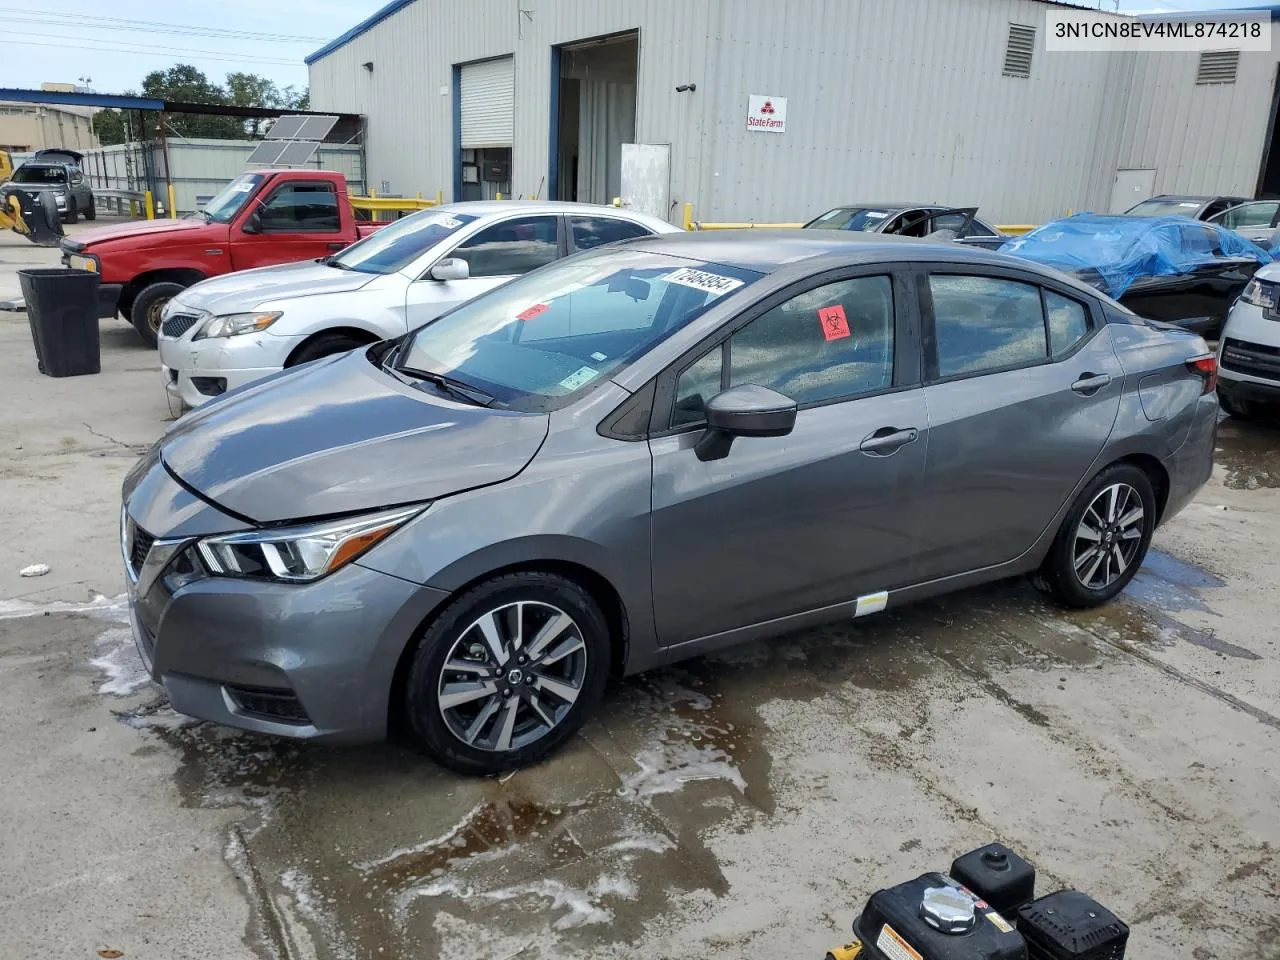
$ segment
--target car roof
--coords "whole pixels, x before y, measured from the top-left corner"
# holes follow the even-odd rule
[[[645,249],[674,256],[711,262],[762,273],[770,273],[801,261],[826,259],[831,267],[879,262],[914,261],[986,264],[1038,271],[1038,266],[1027,261],[969,245],[901,236],[851,231],[829,231],[786,229],[745,229],[739,230],[683,232],[628,241],[627,249]]]
[[[940,205],[929,202],[856,202],[839,204],[828,209],[872,209],[892,211],[922,207],[932,207]]]
[[[1244,201],[1250,198],[1243,198],[1232,195],[1192,195],[1162,194],[1153,196],[1138,203],[1143,203],[1151,201],[1168,201],[1197,202],[1204,203],[1223,199]]]
[[[562,215],[576,214],[613,217],[631,220],[648,226],[656,230],[674,231],[680,228],[660,218],[637,211],[611,205],[561,201],[503,200],[464,201],[453,202],[427,208],[433,211],[458,213],[476,217],[485,217],[514,212],[529,215],[543,214]]]

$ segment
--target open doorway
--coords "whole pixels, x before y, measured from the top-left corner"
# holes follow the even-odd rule
[[[549,194],[553,199],[597,203],[608,203],[621,192],[621,144],[635,142],[637,73],[639,34],[634,32],[553,47],[552,143]]]
[[[1277,75],[1273,87],[1273,92],[1268,125],[1255,195],[1259,199],[1274,199],[1280,197],[1280,118],[1280,64],[1277,64]]]

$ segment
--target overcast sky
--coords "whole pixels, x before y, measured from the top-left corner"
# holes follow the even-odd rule
[[[0,86],[37,87],[44,81],[77,82],[88,76],[94,89],[105,93],[137,89],[145,73],[181,62],[193,64],[218,83],[231,70],[264,74],[282,85],[305,86],[308,77],[302,58],[383,6],[386,0],[177,0],[163,4],[143,0],[0,0]],[[1223,8],[1229,6],[1220,0],[1119,0],[1121,12]],[[1114,0],[1094,0],[1090,5],[1114,10]],[[227,36],[242,31],[246,36]]]
[[[242,71],[266,75],[281,85],[305,86],[308,78],[302,58],[384,6],[387,0],[174,0],[168,3],[137,0],[0,0],[0,86],[34,88],[47,81],[76,83],[88,76],[97,92],[119,92],[138,88],[145,73],[181,62],[193,64],[219,84],[227,72]],[[266,35],[295,38],[288,40],[265,40]],[[253,36],[226,36],[240,30]]]

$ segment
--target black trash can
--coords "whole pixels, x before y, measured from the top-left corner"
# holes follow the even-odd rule
[[[75,376],[100,373],[100,351],[97,306],[99,277],[95,272],[66,268],[39,268],[18,271],[40,372],[53,377]]]

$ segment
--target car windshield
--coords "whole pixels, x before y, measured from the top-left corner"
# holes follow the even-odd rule
[[[853,207],[842,207],[831,210],[805,225],[808,228],[873,232],[879,229],[883,223],[894,211],[881,208]]]
[[[388,274],[403,268],[437,243],[476,219],[476,217],[459,213],[427,210],[403,218],[355,243],[327,261],[335,267],[373,274]]]
[[[204,212],[211,221],[227,224],[239,211],[253,192],[264,179],[262,174],[244,174],[234,180],[204,206]]]
[[[508,408],[532,412],[555,409],[628,365],[718,302],[761,277],[760,273],[715,263],[696,261],[651,251],[604,248],[600,251],[546,266],[463,305],[420,328],[401,349],[395,365],[405,374],[438,374],[489,395]]]
[[[1194,200],[1181,200],[1174,198],[1153,198],[1141,202],[1126,212],[1127,216],[1153,217],[1170,216],[1179,216],[1194,217],[1197,211],[1202,205],[1202,201]]]
[[[64,167],[58,166],[36,166],[27,164],[17,169],[12,176],[12,182],[20,183],[35,184],[65,183],[67,179],[67,173]]]

